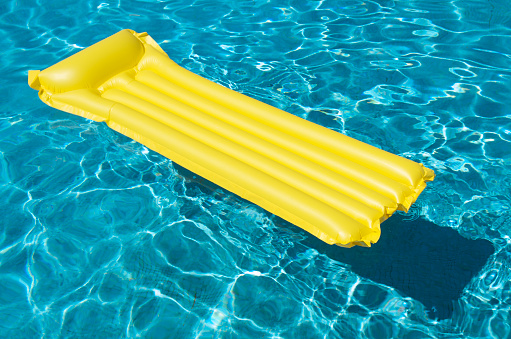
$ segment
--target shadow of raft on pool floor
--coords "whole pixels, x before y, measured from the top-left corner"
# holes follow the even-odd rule
[[[411,220],[405,215],[395,214],[381,225],[382,230],[380,240],[370,248],[354,247],[349,249],[326,244],[317,238],[276,216],[271,217],[277,226],[305,235],[305,239],[299,242],[303,245],[315,249],[334,260],[350,265],[353,272],[362,277],[394,288],[404,295],[419,301],[425,306],[430,318],[439,320],[451,318],[454,308],[454,302],[459,299],[465,287],[482,268],[495,250],[491,242],[481,239],[473,240],[465,238],[452,228],[441,227],[422,218]],[[217,185],[193,173],[174,163],[174,168],[186,179],[188,188],[192,191],[195,185],[205,192],[211,193],[219,188]]]
[[[454,303],[461,295],[465,287],[470,281],[482,268],[495,250],[491,242],[481,239],[473,240],[462,237],[456,230],[446,227],[442,227],[421,218],[414,220],[407,220],[405,216],[396,214],[382,224],[382,232],[380,240],[370,248],[355,247],[348,249],[335,246],[330,246],[313,237],[307,237],[302,243],[315,249],[334,260],[350,265],[353,272],[364,278],[393,287],[402,293],[422,303],[427,309],[429,318],[440,320],[450,318],[453,312]]]

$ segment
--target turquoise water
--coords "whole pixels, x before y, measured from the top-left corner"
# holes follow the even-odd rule
[[[507,1],[363,1],[247,0],[113,1],[9,0],[0,2],[0,27],[3,45],[0,84],[0,337],[26,338],[87,338],[106,337],[191,338],[411,338],[510,337],[511,314],[511,11]],[[425,164],[437,173],[407,217],[395,216],[382,225],[383,232],[404,225],[418,232],[433,224],[431,239],[446,240],[438,230],[451,230],[457,237],[490,241],[495,249],[446,306],[422,291],[432,285],[448,290],[452,282],[442,278],[452,269],[468,270],[463,261],[442,269],[435,250],[419,252],[432,268],[408,279],[420,290],[416,295],[399,276],[388,284],[366,276],[340,250],[323,248],[305,232],[177,166],[165,158],[100,124],[47,107],[27,85],[28,69],[42,69],[124,28],[148,32],[177,63],[207,78],[302,117],[381,148]],[[420,265],[405,251],[394,257],[396,272]],[[390,241],[406,242],[400,237]]]

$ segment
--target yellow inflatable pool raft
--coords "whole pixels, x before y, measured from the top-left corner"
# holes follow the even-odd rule
[[[137,33],[131,30],[123,30],[42,71],[30,71],[28,80],[31,87],[37,90],[42,101],[55,108],[106,124],[113,129],[135,140],[186,168],[304,229],[327,243],[350,247],[354,245],[369,246],[377,241],[380,235],[380,223],[397,210],[407,210],[434,176],[434,172],[420,164],[387,152],[295,116],[209,81],[177,65],[147,33]]]

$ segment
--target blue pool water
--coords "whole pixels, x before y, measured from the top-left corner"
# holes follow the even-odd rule
[[[0,2],[0,31],[3,37],[0,76],[0,337],[25,338],[111,338],[140,336],[150,338],[409,338],[510,337],[511,329],[511,8],[506,0],[414,1],[267,0],[85,1],[51,0],[7,0]],[[406,235],[390,239],[387,251],[363,252],[365,262],[335,248],[326,248],[300,229],[177,166],[169,160],[100,124],[47,107],[27,85],[28,69],[42,69],[124,28],[148,32],[177,63],[200,75],[289,112],[381,148],[425,164],[438,174],[406,217],[396,216],[382,224],[382,233]],[[491,242],[493,253],[462,251],[438,256],[440,249],[466,242],[475,248]],[[373,278],[377,259],[389,255],[384,264],[393,264]],[[404,243],[410,247],[401,251],[392,243]],[[471,252],[480,264],[467,264]],[[419,273],[406,273],[417,267],[424,267]],[[460,278],[473,269],[466,281]]]

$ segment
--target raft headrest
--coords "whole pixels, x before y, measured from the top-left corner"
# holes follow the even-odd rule
[[[137,65],[144,54],[144,46],[137,36],[135,36],[133,31],[127,29],[119,32],[77,53],[42,71],[30,71],[29,76],[29,85],[35,89],[44,88],[52,93],[61,93],[79,89],[87,89],[96,88],[110,78]]]

